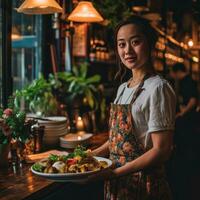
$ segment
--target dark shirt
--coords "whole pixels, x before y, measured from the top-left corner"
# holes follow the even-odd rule
[[[183,105],[186,106],[191,98],[196,98],[197,100],[198,96],[198,91],[196,82],[192,79],[190,75],[186,75],[180,82],[179,87],[179,105]]]

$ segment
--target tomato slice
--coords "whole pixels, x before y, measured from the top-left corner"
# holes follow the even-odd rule
[[[73,158],[69,158],[68,160],[67,158],[67,165],[72,165],[77,163],[77,160]]]

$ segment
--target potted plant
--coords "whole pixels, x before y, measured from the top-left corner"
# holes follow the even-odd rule
[[[100,80],[100,76],[99,75],[95,75],[90,77],[87,76],[87,65],[88,64],[84,63],[78,67],[74,67],[72,72],[59,72],[55,75],[57,76],[50,75],[49,80],[50,83],[54,89],[59,97],[64,97],[63,101],[67,104],[73,107],[82,106],[86,105],[90,107],[90,109],[97,109],[100,105],[99,106],[100,101],[98,100],[99,96],[98,96],[100,92],[98,87],[99,85]]]
[[[88,112],[94,112],[99,111],[101,118],[101,119],[105,118],[105,110],[106,108],[105,103],[105,99],[103,96],[101,91],[99,81],[100,83],[100,76],[98,74],[88,77],[87,72],[88,68],[87,63],[82,63],[81,65],[74,67],[72,72],[60,72],[55,75],[57,76],[50,75],[49,80],[49,81],[54,89],[56,94],[58,97],[60,102],[64,103],[67,107],[69,115],[71,115],[77,112],[81,113]]]
[[[27,109],[25,110],[32,111],[30,112],[37,114],[35,115],[43,116],[56,115],[57,111],[57,102],[52,92],[52,88],[48,81],[43,78],[45,77],[41,76],[38,79],[34,80],[31,84],[27,86],[23,89],[21,90],[17,90],[15,93],[15,106],[19,108],[20,107],[20,103],[23,97]]]

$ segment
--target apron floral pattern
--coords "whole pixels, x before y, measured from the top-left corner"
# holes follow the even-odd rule
[[[165,179],[165,172],[163,166],[159,166],[152,169],[150,169],[136,173],[129,174],[118,178],[105,181],[104,190],[104,199],[107,200],[171,200],[171,193],[167,183]],[[109,135],[109,142],[110,158],[113,162],[115,167],[120,167],[133,160],[145,153],[145,150],[142,144],[139,143],[136,137],[133,125],[133,118],[131,110],[134,102],[139,95],[142,91],[142,87],[146,78],[146,75],[143,80],[138,87],[133,95],[132,100],[130,104],[111,104],[109,124],[110,128]],[[117,101],[117,103],[124,91],[123,89]]]

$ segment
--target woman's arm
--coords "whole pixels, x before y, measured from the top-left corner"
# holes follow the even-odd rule
[[[109,143],[107,140],[105,143],[96,149],[92,151],[92,153],[94,156],[98,156],[105,157],[109,155],[109,148],[108,147]]]
[[[151,134],[150,132],[153,145],[153,147],[145,153],[136,159],[130,162],[129,162],[123,166],[118,168],[113,171],[116,176],[120,176],[133,172],[137,172],[143,169],[151,167],[162,163],[168,159],[170,155],[172,148],[172,140],[173,136],[172,131],[164,131],[162,132],[152,132]]]

